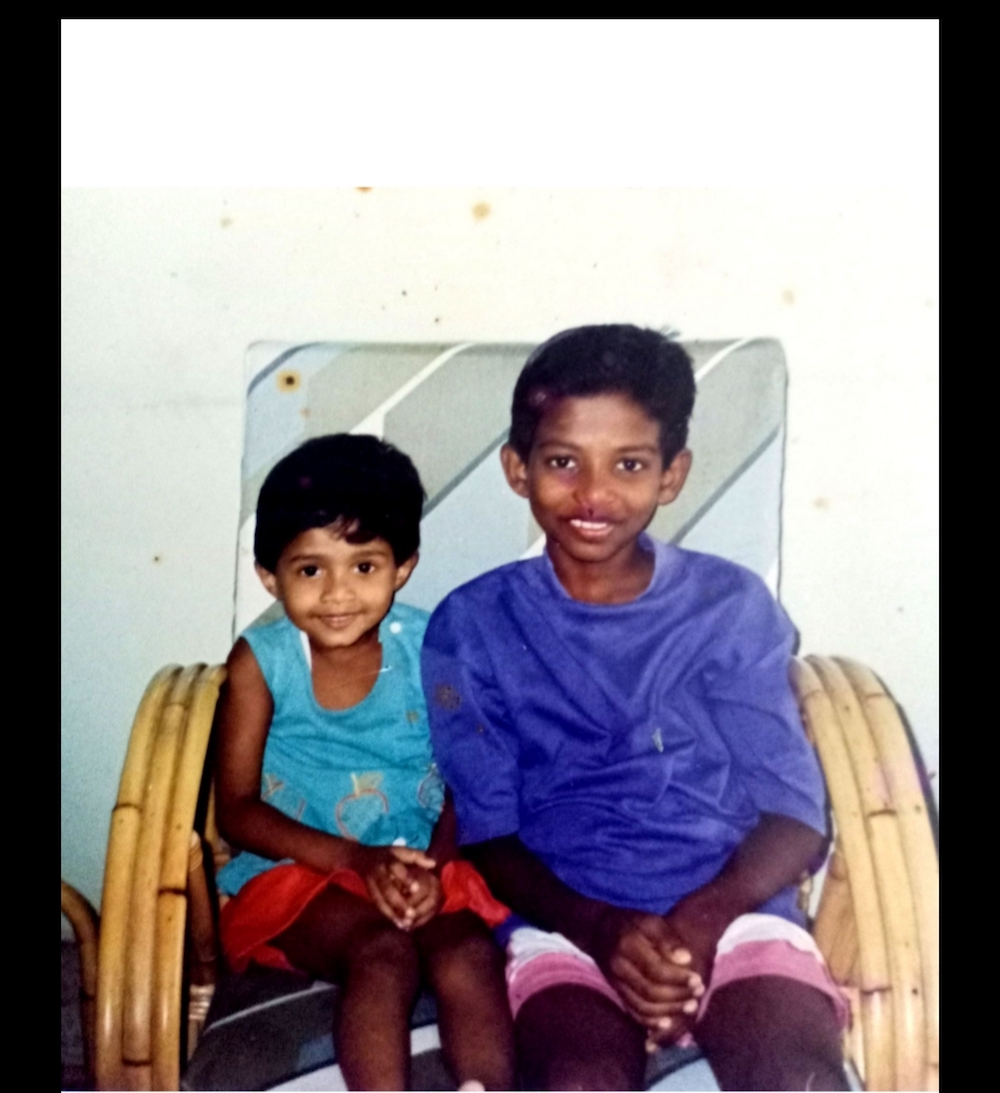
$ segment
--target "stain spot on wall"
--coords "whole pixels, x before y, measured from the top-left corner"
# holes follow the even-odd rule
[[[405,297],[406,296],[408,295],[407,290],[402,290],[401,295]]]
[[[179,276],[178,275],[176,271],[171,271],[170,273],[170,277],[174,279],[175,279]]]
[[[301,375],[297,370],[291,369],[286,369],[278,372],[276,376],[276,384],[279,391],[284,392],[291,392],[299,389],[301,385]]]
[[[828,498],[821,496],[814,499],[813,504],[814,507],[821,510],[828,510],[830,506],[830,502]]]
[[[162,554],[154,554],[153,559],[153,564],[159,564],[162,560]]]
[[[434,323],[437,324],[441,322],[441,318],[442,317],[438,316],[434,318]]]
[[[472,214],[474,219],[478,221],[483,220],[489,216],[491,212],[491,206],[486,202],[479,202],[472,206]]]
[[[309,407],[302,407],[299,412],[303,418],[309,418],[310,414],[310,410]]]
[[[789,306],[794,305],[796,299],[794,291],[789,288],[787,288],[782,291],[781,298],[783,303]]]
[[[371,191],[373,187],[367,186],[358,186],[356,188],[358,192],[367,193]]]
[[[220,227],[227,228],[232,225],[233,221],[231,217],[227,216],[223,216],[220,220]]]

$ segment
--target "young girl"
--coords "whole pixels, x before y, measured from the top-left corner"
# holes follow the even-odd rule
[[[220,831],[241,853],[219,873],[219,889],[232,895],[221,916],[222,947],[236,971],[251,962],[299,970],[342,985],[334,1032],[338,1061],[350,1089],[406,1089],[409,1081],[409,1017],[422,978],[437,993],[442,1050],[462,1089],[510,1089],[513,1081],[512,1028],[503,977],[503,959],[488,930],[508,915],[469,863],[456,859],[453,812],[432,757],[418,662],[427,613],[392,602],[416,566],[423,488],[409,457],[372,436],[335,435],[310,440],[275,465],[259,494],[254,547],[258,575],[285,610],[283,619],[246,630],[228,658],[228,679],[221,703],[216,787]]]

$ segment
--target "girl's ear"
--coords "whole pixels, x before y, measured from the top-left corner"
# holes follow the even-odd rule
[[[415,552],[409,559],[398,565],[394,585],[394,590],[398,592],[407,582],[416,566],[419,560],[419,552]]]
[[[687,449],[683,449],[674,458],[668,467],[663,471],[658,498],[658,504],[663,505],[674,501],[681,491],[685,483],[692,464],[692,453]]]
[[[520,496],[525,498],[529,497],[527,465],[516,451],[508,444],[504,444],[501,449],[500,454],[501,461],[505,476],[512,490]]]
[[[278,589],[276,576],[258,563],[255,562],[255,569],[257,574],[268,593],[278,599]]]

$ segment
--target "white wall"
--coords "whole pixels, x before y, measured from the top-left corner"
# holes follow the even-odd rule
[[[244,352],[253,340],[540,340],[562,327],[595,320],[671,324],[690,337],[777,335],[787,352],[790,380],[781,598],[801,631],[803,651],[851,655],[872,665],[903,705],[932,771],[937,771],[937,197],[910,190],[387,190],[63,190],[63,575],[62,875],[98,903],[108,825],[132,716],[147,680],[163,663],[224,659],[230,641],[242,426]]]

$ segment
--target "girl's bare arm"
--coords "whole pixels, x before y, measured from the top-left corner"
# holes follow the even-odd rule
[[[322,832],[297,821],[261,800],[260,791],[264,749],[273,714],[273,701],[258,664],[248,644],[240,638],[227,660],[228,678],[220,700],[218,748],[216,774],[217,814],[220,832],[233,845],[276,861],[290,858],[323,874],[347,867],[365,878],[383,912],[389,914],[383,902],[394,912],[388,917],[403,918],[408,908],[390,880],[391,865],[405,855],[430,868],[434,862],[421,852],[404,848],[371,847]]]

